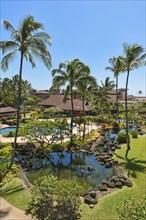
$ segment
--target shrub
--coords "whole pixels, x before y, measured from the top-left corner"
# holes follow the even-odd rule
[[[117,211],[119,216],[119,219],[124,220],[145,220],[146,218],[146,196],[141,197],[137,202],[137,199],[130,199],[132,198],[127,199],[121,204],[119,204],[116,208]]]
[[[127,143],[127,141],[126,132],[119,132],[119,133],[117,137],[117,141],[120,145],[122,143]],[[130,139],[130,136],[129,137]]]
[[[138,131],[137,130],[133,130],[132,132],[131,130],[131,134],[133,138],[138,138]]]
[[[119,123],[118,124],[115,120],[113,123],[112,121],[111,127],[112,125],[112,129],[114,132],[118,132],[120,130]]]

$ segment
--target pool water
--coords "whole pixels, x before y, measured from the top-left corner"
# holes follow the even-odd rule
[[[11,133],[9,132],[13,132],[17,129],[16,128],[14,125],[13,127],[9,127],[1,128],[0,131],[0,135],[7,134]]]

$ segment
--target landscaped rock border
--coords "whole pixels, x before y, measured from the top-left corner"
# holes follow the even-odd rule
[[[86,148],[86,152],[94,154],[97,160],[101,162],[101,165],[106,166],[104,167],[109,168],[114,167],[116,175],[111,177],[107,176],[107,179],[102,181],[102,183],[98,186],[99,190],[97,191],[90,191],[84,194],[83,197],[84,203],[88,204],[90,208],[93,208],[95,204],[97,204],[99,198],[112,192],[116,190],[117,189],[121,189],[123,186],[132,187],[132,182],[125,176],[123,171],[121,167],[119,166],[118,161],[117,161],[112,158],[114,153],[116,149],[121,149],[121,146],[116,142],[115,138],[107,138],[103,132],[102,134],[99,138],[94,141],[91,142]]]

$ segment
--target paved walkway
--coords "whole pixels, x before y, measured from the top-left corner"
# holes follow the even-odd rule
[[[24,211],[18,209],[11,205],[2,198],[0,196],[0,220],[31,220],[33,219],[29,216],[25,215]]]

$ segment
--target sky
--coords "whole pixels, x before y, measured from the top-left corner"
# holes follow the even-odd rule
[[[23,71],[23,79],[28,80],[32,85],[32,87],[38,90],[43,89],[49,89],[52,84],[52,77],[51,70],[58,68],[59,63],[72,60],[77,58],[90,67],[91,73],[97,80],[98,84],[105,80],[106,77],[110,77],[111,80],[115,80],[112,72],[105,70],[106,67],[110,65],[108,61],[111,57],[116,56],[123,55],[123,43],[134,44],[138,44],[146,48],[146,0],[122,0],[124,1],[116,0],[112,1],[108,0],[104,0],[100,1],[96,0],[92,1],[76,0],[57,1],[41,0],[34,1],[28,0],[23,1],[19,0],[1,0],[0,6],[1,14],[0,37],[1,41],[6,40],[10,40],[10,33],[3,28],[2,21],[7,20],[17,29],[21,21],[28,15],[32,15],[36,21],[43,23],[46,32],[51,36],[52,40],[51,46],[49,48],[53,65],[49,71],[39,60],[36,60],[36,68],[33,70],[28,62],[24,62]],[[146,67],[142,67],[137,70],[131,71],[129,81],[129,89],[128,94],[133,95],[137,95],[138,91],[142,90],[142,96],[146,96]],[[16,60],[9,65],[9,69],[6,73],[1,71],[1,78],[7,77],[10,78],[19,72],[19,56],[17,56]],[[126,73],[121,73],[119,77],[119,88],[125,88],[126,80]]]

